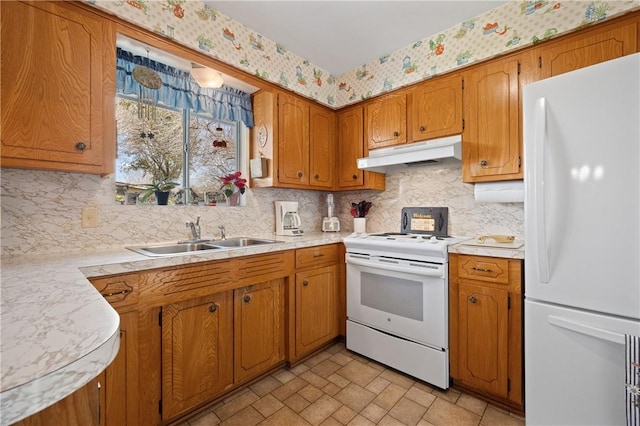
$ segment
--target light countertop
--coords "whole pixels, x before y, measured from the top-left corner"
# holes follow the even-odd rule
[[[53,254],[45,256],[2,257],[1,305],[0,376],[0,425],[8,425],[43,409],[77,390],[102,372],[114,358],[119,348],[119,316],[86,278],[141,271],[157,268],[342,242],[347,233],[327,233],[318,232],[294,237],[285,237],[269,235],[251,235],[256,238],[276,239],[283,243],[164,257],[148,257],[129,250],[124,247],[102,252]],[[452,245],[449,252],[502,257],[524,258],[524,251]]]

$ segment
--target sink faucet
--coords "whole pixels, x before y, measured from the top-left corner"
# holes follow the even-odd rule
[[[194,240],[200,240],[201,238],[201,229],[199,224],[200,218],[200,216],[198,216],[196,222],[186,222],[186,227],[191,229],[192,235]]]
[[[221,239],[222,240],[226,240],[226,232],[225,227],[224,225],[220,225],[219,224],[218,229],[220,229]]]

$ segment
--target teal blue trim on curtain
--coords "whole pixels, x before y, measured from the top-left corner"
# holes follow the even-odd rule
[[[216,119],[231,121],[241,121],[248,127],[254,127],[251,99],[250,94],[224,85],[220,89],[201,88],[193,79],[189,73],[143,57],[134,55],[130,52],[117,48],[116,85],[119,93],[138,95],[140,84],[135,81],[132,76],[132,70],[139,65],[145,66],[157,72],[163,81],[162,88],[154,92],[158,101],[170,107],[190,109],[196,113],[209,113]]]

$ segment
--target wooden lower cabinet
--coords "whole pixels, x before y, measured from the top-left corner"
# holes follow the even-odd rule
[[[104,382],[105,373],[103,372],[85,386],[63,399],[39,412],[14,424],[14,426],[48,426],[52,424],[70,426],[104,426],[104,392],[102,392],[102,386]]]
[[[138,389],[134,386],[128,386],[127,384],[138,384],[138,312],[120,313],[120,348],[118,354],[105,371],[104,390],[106,398],[104,424],[108,426],[125,425],[138,425]]]
[[[450,320],[450,374],[455,385],[472,391],[494,401],[521,411],[523,407],[522,298],[522,260],[495,258],[480,256],[450,254],[449,261],[450,281],[449,286]]]
[[[259,375],[271,367],[280,363],[285,360],[285,322],[284,299],[284,284],[285,280],[282,278],[234,290],[234,382],[238,383]]]
[[[233,308],[232,291],[166,305],[162,309],[162,420],[170,419],[200,404],[210,400],[226,388],[233,384]]]
[[[339,317],[338,306],[339,296],[338,291],[337,266],[333,265],[313,270],[302,272],[296,274],[295,293],[295,357],[301,357],[312,352],[316,349],[329,342],[339,335]]]

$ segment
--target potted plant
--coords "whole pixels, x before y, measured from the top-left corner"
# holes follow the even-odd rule
[[[160,181],[156,181],[151,184],[147,184],[141,194],[140,202],[145,203],[153,193],[155,194],[157,203],[159,205],[167,205],[170,192],[170,190],[178,186],[179,183],[162,180]]]

